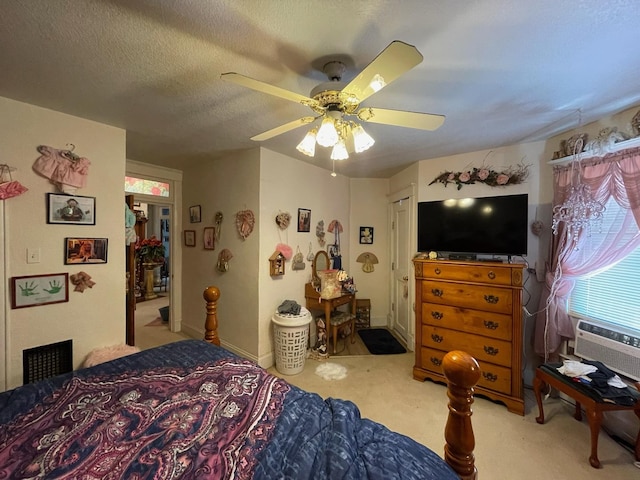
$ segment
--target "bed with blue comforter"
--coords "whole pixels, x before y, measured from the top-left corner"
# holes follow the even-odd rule
[[[266,479],[381,479],[447,480],[459,478],[440,457],[424,446],[373,421],[361,418],[358,408],[349,401],[326,399],[293,386],[256,365],[206,341],[185,340],[127,356],[0,394],[0,479]]]

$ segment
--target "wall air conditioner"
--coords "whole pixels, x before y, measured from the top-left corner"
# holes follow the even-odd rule
[[[588,320],[579,320],[577,330],[575,344],[575,356],[604,363],[607,367],[623,376],[640,381],[640,334],[625,328]]]

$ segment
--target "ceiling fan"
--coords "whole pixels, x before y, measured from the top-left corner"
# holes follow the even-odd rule
[[[222,73],[221,79],[307,106],[314,112],[314,116],[306,116],[251,137],[255,141],[263,141],[321,119],[320,126],[311,129],[296,148],[304,154],[314,156],[316,142],[323,147],[333,147],[331,158],[337,160],[348,158],[348,147],[358,153],[367,149],[373,145],[374,141],[354,119],[367,122],[426,130],[435,130],[443,124],[445,117],[441,115],[370,107],[361,107],[362,102],[420,63],[424,58],[415,47],[401,41],[393,41],[349,83],[342,82],[342,76],[347,67],[340,60],[330,61],[324,65],[323,70],[330,80],[320,84],[313,89],[308,97],[234,72]]]

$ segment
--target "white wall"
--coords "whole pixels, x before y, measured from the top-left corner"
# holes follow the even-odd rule
[[[182,293],[183,303],[182,327],[191,337],[202,338],[204,332],[205,306],[202,292],[212,284],[222,291],[218,303],[219,333],[222,345],[250,359],[256,360],[259,340],[256,320],[259,316],[258,308],[259,288],[258,275],[260,232],[259,216],[260,186],[260,167],[259,150],[255,149],[213,160],[205,161],[185,168],[183,178],[183,201],[181,237],[184,230],[196,230],[196,247],[185,247],[182,238]],[[235,222],[235,213],[248,208],[254,212],[256,220],[253,232],[245,241],[239,236]],[[224,216],[221,228],[220,240],[215,246],[215,250],[203,250],[203,228],[214,226],[214,216],[219,210]],[[215,268],[221,249],[229,249],[233,256],[229,263],[229,271],[222,273]],[[201,205],[201,223],[189,223],[189,206]]]
[[[3,201],[4,221],[1,227],[4,252],[5,281],[3,287],[3,299],[10,298],[7,291],[10,277],[66,272],[72,274],[84,270],[97,284],[81,293],[75,292],[70,284],[69,302],[13,310],[5,304],[1,324],[6,334],[0,337],[0,350],[5,371],[0,374],[2,388],[12,388],[22,384],[22,353],[25,349],[69,339],[73,340],[73,364],[78,367],[90,351],[97,347],[125,342],[124,200],[123,183],[125,168],[125,130],[0,97],[0,144],[2,148],[2,161],[16,168],[13,177],[30,189],[24,195]],[[40,154],[36,149],[40,144],[64,149],[66,144],[75,144],[75,152],[91,161],[87,186],[76,193],[96,198],[96,226],[46,224],[46,194],[57,190],[48,180],[35,173],[31,167]],[[64,264],[64,241],[66,237],[108,238],[108,264],[78,266]],[[26,248],[40,248],[41,262],[34,264],[26,264]]]
[[[333,244],[335,236],[327,230],[331,221],[336,219],[343,225],[343,232],[340,236],[340,240],[343,268],[347,268],[352,257],[349,233],[352,229],[349,214],[351,204],[349,179],[341,175],[332,178],[329,171],[265,149],[261,149],[260,172],[260,258],[258,270],[260,301],[259,328],[259,357],[261,365],[273,365],[273,340],[271,319],[278,306],[285,300],[293,300],[305,306],[304,289],[311,276],[311,263],[306,260],[310,242],[313,252],[324,249],[317,241],[316,226],[320,220],[324,220],[326,244]],[[306,266],[304,270],[291,270],[291,261],[286,261],[285,276],[271,277],[269,273],[269,259],[280,242],[287,244],[292,248],[295,255],[298,246],[305,257]],[[298,207],[311,210],[310,232],[297,232]],[[291,213],[292,221],[288,229],[283,231],[276,226],[275,217],[280,211]],[[311,325],[312,336],[315,331],[315,324]]]
[[[388,179],[350,179],[351,194],[350,229],[348,238],[351,246],[351,253],[347,269],[349,274],[354,277],[357,290],[357,298],[371,299],[371,326],[387,327],[390,310],[389,279],[391,274],[390,263],[390,242],[387,195],[389,183]],[[365,252],[370,252],[376,255],[379,261],[374,267],[374,272],[366,273],[362,270],[363,264],[356,261],[359,255]],[[374,227],[374,244],[359,244],[359,230],[361,226]]]

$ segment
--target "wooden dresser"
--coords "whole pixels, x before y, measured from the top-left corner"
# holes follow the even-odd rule
[[[524,416],[524,406],[522,372],[522,285],[524,264],[416,259],[414,263],[416,284],[416,300],[415,307],[416,323],[415,334],[416,346],[415,350],[416,358],[413,373],[414,378],[422,381],[427,378],[440,382],[445,381],[441,366],[443,357],[451,350],[462,350],[472,355],[478,362],[482,373],[474,392],[505,404],[510,411]]]

